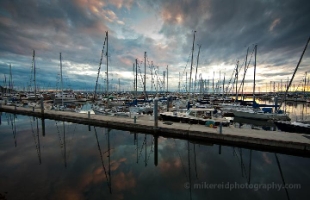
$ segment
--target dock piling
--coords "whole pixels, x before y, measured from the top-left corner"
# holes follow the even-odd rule
[[[219,129],[219,133],[222,134],[222,122],[220,122]]]
[[[157,129],[158,127],[158,98],[156,98],[158,97],[154,98],[153,102],[154,102],[153,112],[154,116],[154,129]]]
[[[90,111],[88,111],[88,119],[90,119]],[[92,126],[88,125],[88,130],[91,131],[91,127]]]
[[[41,113],[43,117],[44,115],[44,109],[43,98],[41,98],[40,101],[41,109]]]
[[[169,112],[169,108],[170,100],[170,95],[168,95],[167,98],[167,112]]]

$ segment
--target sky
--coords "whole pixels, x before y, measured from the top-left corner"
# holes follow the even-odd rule
[[[35,49],[36,83],[40,89],[60,88],[60,52],[62,56],[62,71],[64,88],[78,90],[94,90],[102,51],[104,45],[104,52],[98,82],[98,90],[104,90],[106,83],[107,57],[108,62],[109,90],[133,90],[134,77],[133,66],[137,58],[138,68],[138,90],[143,90],[142,79],[144,75],[144,55],[146,51],[146,90],[166,90],[163,80],[167,81],[163,76],[168,66],[168,91],[178,91],[179,80],[181,91],[184,91],[189,81],[192,61],[192,80],[199,79],[210,80],[208,85],[212,85],[213,78],[216,83],[225,79],[226,87],[233,82],[235,68],[239,60],[239,84],[243,78],[245,59],[248,50],[248,68],[245,75],[245,89],[251,91],[253,86],[254,72],[254,46],[257,45],[256,60],[256,90],[261,92],[273,90],[273,84],[284,87],[285,83],[290,80],[300,58],[310,34],[310,0],[254,0],[250,1],[246,0],[26,0],[0,0],[0,85],[7,86],[11,67],[14,88],[21,89],[33,87],[34,83],[34,77],[32,69],[33,51]],[[306,72],[309,72],[310,52],[309,48],[305,53],[293,82],[295,88],[301,88]],[[106,38],[106,32],[108,32],[108,45],[104,44]],[[194,43],[193,60],[192,58],[192,47]],[[153,85],[151,73],[155,79]],[[157,76],[160,82],[157,87]]]

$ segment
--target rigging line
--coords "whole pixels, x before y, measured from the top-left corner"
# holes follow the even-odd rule
[[[39,162],[41,165],[41,161],[40,148],[40,144],[39,133],[40,135],[39,131],[38,118],[36,118],[37,126],[37,132],[38,146],[38,150],[37,148],[38,152]]]
[[[226,91],[226,95],[231,92],[232,89],[235,82],[235,78],[232,84],[232,86],[230,86],[231,82],[233,79],[237,66],[235,66],[234,71],[233,69],[232,74],[227,87]],[[229,92],[228,90],[229,87]]]
[[[244,86],[245,74],[246,76],[247,69],[248,69],[251,62],[251,60],[253,56],[253,54],[255,50],[255,45],[254,47],[251,54],[248,64],[245,68],[242,81],[241,82],[238,90],[238,94],[240,92],[241,86]]]
[[[192,50],[191,49],[188,57],[187,63],[183,71],[182,76],[183,77],[186,70],[188,64],[191,57]]]
[[[15,120],[14,116],[12,120],[12,116],[10,113],[9,116],[10,121],[13,134],[14,142],[16,148],[17,144],[16,137],[16,132],[14,131],[16,131],[14,127],[15,121]],[[14,118],[14,123],[13,121]]]
[[[140,84],[143,89],[144,82],[143,84],[143,79],[140,66],[138,63],[137,66],[139,71],[140,79]]]
[[[300,81],[296,88],[295,92],[297,92],[297,91],[299,87],[300,86],[304,85],[304,80],[300,80]]]
[[[73,131],[73,135],[72,133],[71,137],[67,143],[67,147],[68,145],[70,147],[72,143],[72,141],[74,137],[75,132],[77,124],[76,123]],[[68,147],[68,152],[67,157],[69,161],[69,159],[71,154],[69,153],[71,153],[71,149],[69,148]],[[72,132],[70,131],[68,130],[68,132]]]
[[[281,178],[283,183],[287,197],[288,200],[290,200],[289,195],[287,188],[288,187],[285,187],[286,186],[282,170],[280,164],[279,159],[276,153],[275,154],[275,155],[278,167],[280,172]]]
[[[179,153],[178,148],[176,148],[177,150],[178,155],[179,155],[182,167],[183,170],[186,177],[187,179],[187,174],[183,163],[181,158],[180,151]],[[173,139],[175,144],[175,147],[177,147],[177,145],[175,139]]]
[[[239,163],[240,161],[241,165],[241,169],[245,171],[244,175],[245,173],[245,179],[248,180],[247,171],[246,173],[245,167],[243,162],[241,162],[241,159],[237,153],[234,147],[233,150],[238,160]]]
[[[57,122],[56,120],[55,125],[56,123],[57,133],[58,135],[60,148],[61,152],[60,151],[62,157],[64,154],[63,149],[63,145],[64,145],[62,141],[59,129]]]
[[[158,76],[158,72],[155,68],[154,72],[155,70],[154,76],[155,78],[155,75],[158,80],[158,84],[159,88],[157,89],[161,88],[159,89],[162,90],[162,86],[163,84],[161,79],[159,75]],[[155,86],[155,82],[154,80],[154,84]]]
[[[97,75],[95,87],[94,97],[93,101],[95,101],[97,89],[98,84],[98,80],[100,73],[102,63],[105,47],[105,42],[106,44],[107,37],[105,37],[105,38],[102,49],[101,54],[99,65]]]
[[[105,175],[107,180],[107,184],[110,189],[111,187],[110,182],[109,178],[110,179],[107,174],[103,159],[103,158],[100,146],[98,139],[97,130],[96,132],[96,128],[94,125],[94,129],[97,143],[98,148],[100,155],[101,163],[104,170]],[[111,190],[110,191],[111,193]]]
[[[39,153],[38,146],[35,135],[32,122],[31,117],[29,117],[30,121],[32,135],[34,140],[35,146],[37,153],[39,159]]]
[[[142,151],[145,144],[146,146],[146,140],[144,139],[143,143],[140,150],[138,157],[138,162],[142,154]]]
[[[152,152],[153,154],[153,150],[154,138],[153,139],[151,145],[151,149],[148,156],[147,161],[149,161],[149,159]]]

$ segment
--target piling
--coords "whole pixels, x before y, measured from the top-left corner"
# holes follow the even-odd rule
[[[88,119],[90,119],[90,111],[88,111]],[[92,126],[88,125],[88,130],[91,131],[91,127]]]
[[[276,96],[274,97],[275,101],[275,112],[277,112],[278,108],[278,97]]]
[[[43,98],[41,98],[40,100],[41,110],[41,114],[43,118],[44,115],[44,109]]]
[[[170,97],[170,95],[168,95],[167,98],[167,113],[169,111]]]
[[[219,129],[219,133],[222,134],[222,125],[223,127],[222,122],[220,122]]]
[[[153,111],[154,119],[154,128],[155,130],[158,129],[158,99],[156,96],[153,101],[154,103]]]

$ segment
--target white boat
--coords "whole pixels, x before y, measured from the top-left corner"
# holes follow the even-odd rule
[[[92,109],[96,115],[110,115],[110,113],[111,109],[107,109],[103,106],[93,106]]]
[[[260,110],[259,111],[246,109],[247,110],[243,110],[240,109],[236,110],[232,110],[234,116],[238,117],[251,119],[266,120],[278,120],[289,121],[290,119],[288,115],[289,114],[279,113],[266,113]]]
[[[217,127],[221,122],[223,126],[229,126],[230,122],[229,120],[220,116],[213,114],[215,110],[214,109],[206,108],[192,108],[184,112],[180,111],[176,112],[166,112],[160,113],[160,117],[165,121],[183,122],[184,123],[198,124],[207,125],[205,124],[211,121],[213,122],[212,124],[216,125]]]
[[[56,93],[54,100],[55,103],[61,103],[62,101],[65,102],[73,102],[77,101],[75,97],[75,94],[73,93],[68,93],[62,92],[64,93]]]

